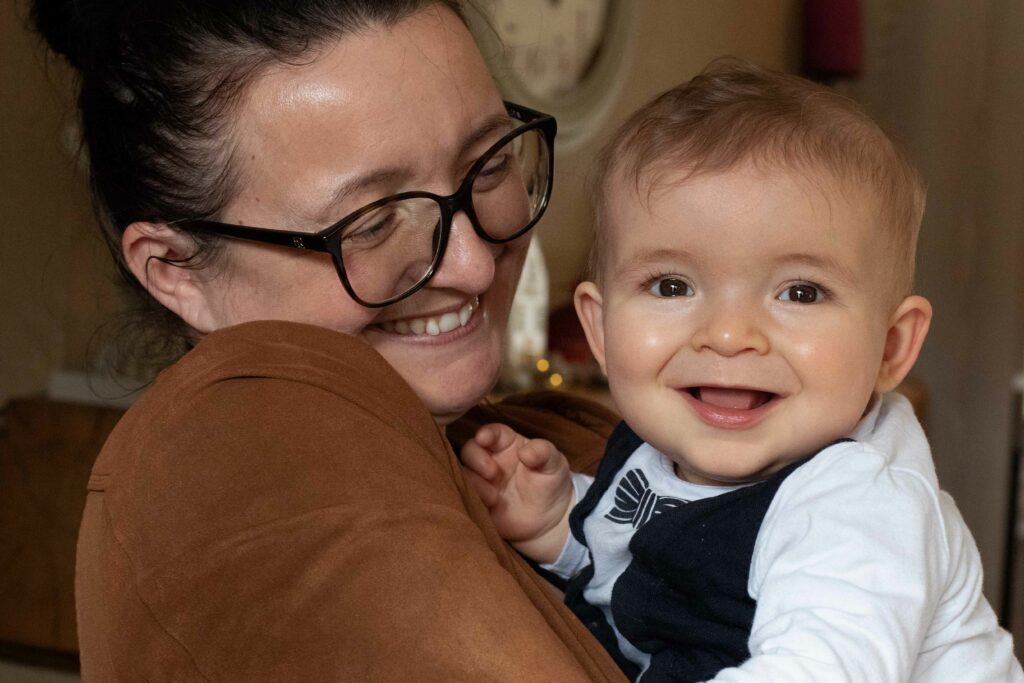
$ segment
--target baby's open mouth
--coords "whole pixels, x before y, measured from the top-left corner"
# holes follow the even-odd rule
[[[696,399],[702,402],[714,406],[734,410],[752,410],[765,404],[777,396],[773,393],[759,390],[715,387],[698,386],[688,388],[687,391]]]

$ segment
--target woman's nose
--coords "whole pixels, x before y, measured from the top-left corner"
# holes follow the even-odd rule
[[[754,306],[747,306],[732,304],[718,304],[714,311],[705,316],[690,341],[695,351],[710,350],[722,356],[731,357],[748,351],[763,354],[767,353],[770,347],[769,341]]]
[[[473,294],[480,294],[489,288],[493,280],[495,272],[495,261],[505,245],[493,244],[485,241],[478,236],[466,214],[460,211],[454,216],[446,248],[439,267],[429,285],[435,288],[451,288]]]

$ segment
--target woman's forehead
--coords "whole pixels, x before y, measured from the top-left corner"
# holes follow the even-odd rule
[[[305,206],[293,207],[303,213],[319,209],[343,188],[365,177],[388,177],[400,183],[428,173],[443,174],[444,165],[459,163],[458,156],[466,152],[466,141],[504,112],[502,102],[486,66],[468,31],[454,14],[443,8],[430,8],[393,25],[352,34],[323,49],[303,65],[275,65],[254,81],[237,108],[235,156],[240,165],[243,192],[257,192],[266,202],[269,193],[280,194],[279,201],[295,197]]]
[[[500,99],[489,72],[469,32],[452,12],[437,7],[419,12],[390,27],[380,27],[344,36],[335,43],[323,46],[307,60],[297,64],[274,64],[252,83],[239,107],[239,123],[251,125],[258,136],[278,135],[293,141],[309,127],[332,139],[345,138],[356,144],[373,145],[409,130],[430,129],[436,133],[459,130],[476,117],[502,110]],[[457,131],[445,136],[457,138]]]

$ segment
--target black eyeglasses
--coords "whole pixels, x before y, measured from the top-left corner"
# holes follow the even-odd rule
[[[312,233],[243,226],[199,219],[181,220],[175,224],[220,235],[330,254],[345,290],[357,302],[366,307],[383,307],[409,296],[427,284],[439,268],[445,252],[454,215],[464,211],[479,238],[496,245],[509,242],[527,233],[543,215],[550,197],[553,172],[553,147],[557,126],[554,117],[506,101],[508,116],[523,123],[497,141],[474,163],[456,191],[447,197],[416,190],[385,197],[354,211],[327,228]]]

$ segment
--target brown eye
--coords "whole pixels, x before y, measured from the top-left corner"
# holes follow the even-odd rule
[[[799,284],[788,287],[779,297],[780,300],[804,304],[815,303],[819,297],[819,289],[813,285],[807,284]]]
[[[692,288],[685,281],[678,278],[670,277],[664,277],[653,282],[648,291],[652,294],[659,297],[673,297],[688,296],[692,295]]]

